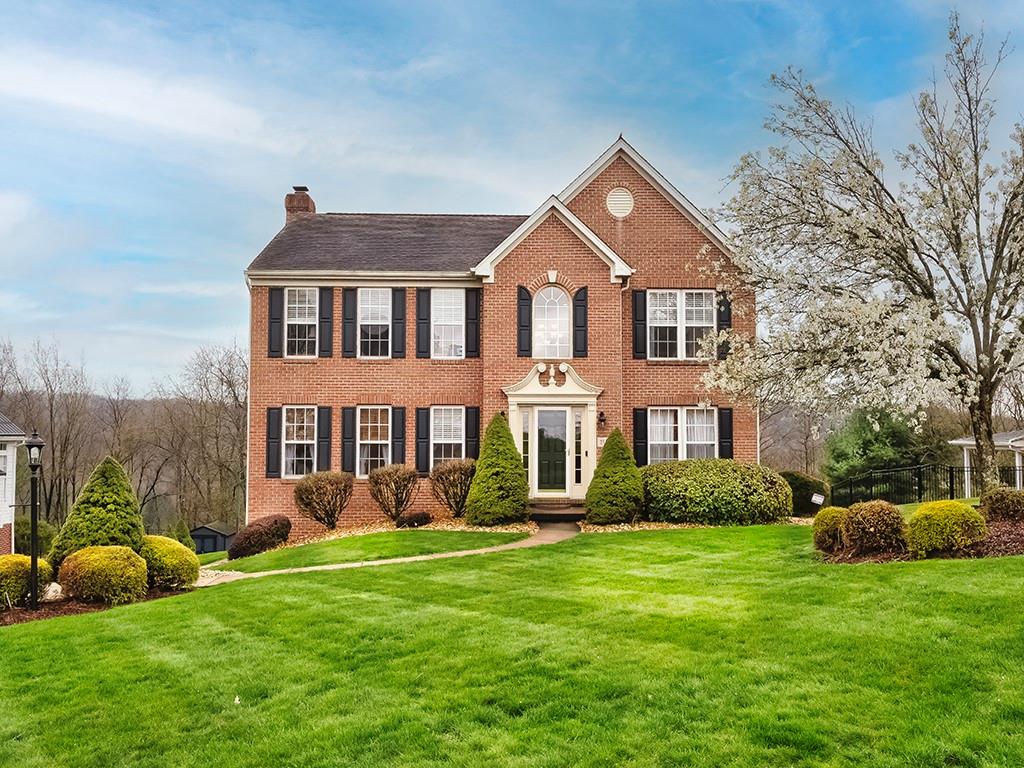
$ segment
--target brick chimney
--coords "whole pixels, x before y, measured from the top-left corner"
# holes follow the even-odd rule
[[[304,186],[293,186],[293,192],[286,195],[285,200],[286,224],[290,223],[295,220],[302,217],[315,215],[316,211],[315,203],[309,194],[308,187]]]

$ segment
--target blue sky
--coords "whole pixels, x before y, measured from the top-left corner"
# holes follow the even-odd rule
[[[949,4],[919,0],[879,2],[637,2],[240,3],[206,0],[194,3],[0,3],[0,335],[24,350],[35,336],[56,341],[99,379],[127,375],[141,393],[203,343],[246,343],[248,315],[242,270],[283,224],[283,196],[293,184],[308,184],[320,211],[529,212],[588,165],[621,132],[702,208],[717,205],[729,195],[722,181],[740,154],[771,142],[761,125],[773,98],[767,77],[790,64],[801,67],[832,98],[850,100],[875,121],[878,144],[897,147],[911,139],[912,95],[941,63]],[[964,5],[964,24],[1023,42],[1021,0]],[[1003,73],[1003,112],[1019,118],[1024,57],[1021,50]]]

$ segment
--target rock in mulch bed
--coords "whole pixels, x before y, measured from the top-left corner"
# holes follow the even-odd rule
[[[1019,555],[1024,555],[1024,522],[1006,521],[994,521],[988,523],[988,534],[984,540],[961,552],[935,553],[929,556],[933,559],[971,559]],[[877,563],[914,560],[907,552],[900,553],[880,553],[868,555],[856,555],[848,553],[838,553],[823,556],[824,561],[830,563]]]
[[[0,611],[0,626],[14,625],[39,620],[102,611],[112,607],[101,603],[91,603],[68,599],[53,602],[41,603],[36,611],[21,607]],[[141,601],[147,601],[182,594],[184,590],[174,591],[163,591],[152,588]]]

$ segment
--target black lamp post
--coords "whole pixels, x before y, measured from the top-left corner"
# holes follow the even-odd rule
[[[28,462],[31,472],[31,514],[30,597],[29,604],[34,611],[38,606],[38,492],[39,472],[42,462],[42,453],[45,443],[34,429],[32,436],[26,440],[25,444],[28,451]]]

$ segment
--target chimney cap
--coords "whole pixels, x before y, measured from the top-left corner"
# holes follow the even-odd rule
[[[297,186],[293,186],[293,191],[301,193],[308,193],[309,189],[308,186],[299,185]]]

